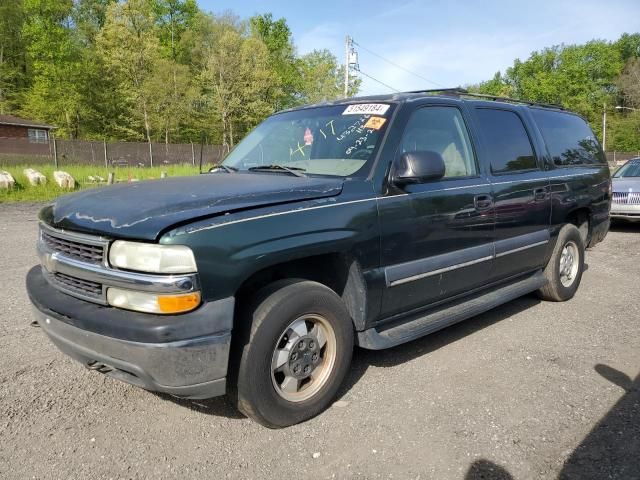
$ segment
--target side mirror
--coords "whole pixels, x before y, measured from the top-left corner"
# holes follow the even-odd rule
[[[445,164],[443,158],[439,153],[431,151],[416,151],[403,153],[395,163],[395,171],[393,175],[393,183],[400,186],[412,183],[423,183],[444,177],[445,173]]]

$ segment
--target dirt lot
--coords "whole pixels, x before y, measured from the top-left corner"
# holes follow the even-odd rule
[[[31,313],[23,283],[27,269],[35,263],[36,206],[0,205],[0,266],[4,275],[0,294],[0,478],[397,478],[443,479],[484,478],[640,478],[640,226],[618,227],[587,256],[588,269],[576,298],[565,304],[543,303],[529,296],[426,338],[383,352],[356,351],[352,372],[337,404],[313,421],[280,431],[267,430],[242,417],[222,398],[199,402],[180,401],[138,389],[89,371],[59,353],[38,329],[30,327]]]

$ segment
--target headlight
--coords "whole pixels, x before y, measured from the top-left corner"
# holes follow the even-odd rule
[[[112,287],[107,289],[107,300],[110,305],[115,307],[149,313],[170,314],[183,313],[194,309],[198,307],[200,303],[201,297],[199,292],[192,292],[184,294],[159,294],[114,288]]]
[[[196,265],[193,253],[189,247],[181,245],[164,245],[116,240],[111,246],[109,252],[109,261],[112,266],[124,269],[154,273],[192,273],[197,271]]]

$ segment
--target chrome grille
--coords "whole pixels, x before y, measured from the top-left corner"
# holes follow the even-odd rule
[[[619,204],[634,205],[640,205],[640,192],[613,192],[612,199],[613,203]]]
[[[50,275],[50,277],[54,284],[58,284],[63,290],[83,296],[93,297],[97,299],[102,298],[102,285],[99,283],[82,279],[57,272]]]
[[[51,251],[60,253],[68,257],[95,264],[100,264],[104,261],[105,247],[102,245],[94,245],[66,238],[61,235],[53,234],[42,229],[41,233],[43,242]]]

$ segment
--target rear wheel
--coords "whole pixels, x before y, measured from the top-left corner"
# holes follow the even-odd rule
[[[350,317],[340,297],[326,286],[315,282],[300,280],[288,280],[275,283],[260,291],[242,319],[246,328],[244,342],[236,359],[237,389],[235,393],[238,408],[247,416],[268,427],[277,428],[295,424],[313,417],[328,407],[336,394],[349,368],[353,347],[353,329]]]
[[[573,297],[580,284],[584,266],[584,245],[581,233],[573,224],[565,224],[560,231],[551,257],[543,273],[548,281],[547,285],[538,291],[540,297],[546,300],[555,301],[565,301]]]

